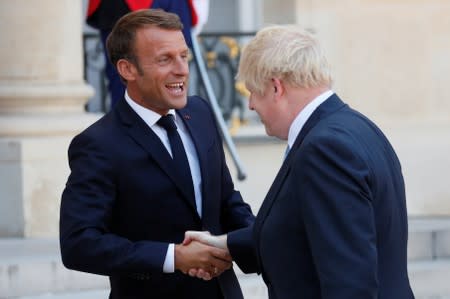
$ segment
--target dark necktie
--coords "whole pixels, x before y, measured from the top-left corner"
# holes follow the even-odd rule
[[[180,136],[177,131],[177,127],[171,114],[160,117],[157,123],[166,130],[170,144],[172,152],[172,157],[178,173],[180,181],[183,187],[191,197],[190,199],[193,203],[195,208],[195,198],[191,173],[186,153]]]

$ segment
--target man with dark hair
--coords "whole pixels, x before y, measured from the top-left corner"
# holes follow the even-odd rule
[[[120,17],[131,11],[151,8],[156,9],[160,9],[177,14],[180,18],[183,25],[182,31],[187,44],[192,48],[191,31],[192,26],[197,25],[198,17],[193,0],[90,0],[88,4],[86,23],[99,30],[102,43],[104,47],[106,60],[108,60],[106,49],[106,40],[114,25]],[[115,67],[107,61],[105,67],[105,72],[109,82],[108,87],[110,94],[112,107],[122,98],[125,90],[125,85],[121,81]]]
[[[117,22],[107,41],[109,56],[127,87],[124,97],[113,110],[73,139],[69,149],[70,176],[62,196],[60,220],[60,237],[62,260],[71,269],[110,276],[112,298],[242,298],[240,287],[231,266],[231,260],[226,251],[196,242],[186,245],[181,244],[186,230],[208,230],[217,235],[252,225],[254,218],[250,208],[235,190],[224,156],[221,140],[209,104],[199,97],[187,97],[188,71],[188,49],[181,31],[182,25],[177,15],[159,10],[140,10],[126,15]],[[203,268],[213,280],[203,281],[185,275],[190,268]]]

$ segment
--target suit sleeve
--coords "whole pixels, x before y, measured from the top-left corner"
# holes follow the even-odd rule
[[[242,228],[247,227],[253,224],[255,218],[253,214],[249,205],[245,202],[243,200],[240,192],[235,190],[228,168],[225,162],[225,158],[223,156],[222,177],[222,191],[221,218],[222,226],[226,232],[233,231]],[[222,157],[223,155],[223,149],[222,151]]]
[[[168,245],[167,243],[147,241],[133,242],[112,232],[113,224],[113,208],[116,196],[114,161],[109,156],[109,152],[97,139],[86,134],[82,134],[74,138],[69,149],[69,162],[71,173],[62,196],[60,211],[60,240],[62,259],[65,266],[71,269],[103,275],[161,272]]]
[[[254,247],[253,230],[253,224],[251,226],[228,233],[227,241],[227,245],[231,255],[233,259],[244,273],[252,273],[259,272],[257,265],[256,252]]]
[[[332,136],[322,136],[309,141],[299,155],[295,157],[292,176],[300,183],[292,187],[295,196],[301,200],[301,211],[312,256],[320,282],[322,298],[326,299],[349,298],[378,298],[376,229],[370,182],[371,171],[364,158],[366,155],[358,144],[352,141],[350,136],[340,136],[336,134]]]
[[[244,273],[253,273],[257,272],[257,262],[254,248],[253,233],[253,225],[255,218],[249,205],[243,201],[241,194],[234,189],[234,185],[225,159],[223,148],[221,149],[222,171],[222,187],[223,193],[222,198],[221,217],[221,221],[226,233],[228,233],[227,244],[233,259]],[[219,140],[221,140],[220,136],[217,132]]]
[[[207,108],[205,110],[205,117],[209,116],[211,126],[216,137],[219,154],[219,161],[217,161],[220,168],[220,198],[220,221],[221,231],[211,233],[215,234],[228,234],[228,245],[232,254],[233,259],[235,259],[241,269],[247,273],[256,272],[256,259],[253,248],[252,229],[255,218],[249,205],[243,201],[240,192],[236,191],[228,168],[226,162],[222,143],[222,139],[219,133],[210,105],[206,101],[201,100]]]
[[[239,191],[235,190],[234,184],[227,165],[222,144],[222,139],[217,127],[216,122],[213,122],[217,138],[220,142],[220,152],[221,174],[221,187],[222,191],[221,200],[221,222],[225,233],[252,225],[255,219],[250,206],[243,200]],[[211,115],[213,115],[210,105],[208,105]]]

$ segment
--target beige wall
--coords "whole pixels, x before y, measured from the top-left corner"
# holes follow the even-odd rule
[[[290,11],[296,11],[296,23],[314,30],[323,44],[333,68],[335,79],[334,90],[348,103],[374,120],[391,140],[401,160],[406,183],[409,213],[415,215],[450,214],[450,194],[448,173],[450,168],[450,62],[450,1],[446,0],[297,0],[265,0],[264,15],[264,23],[288,23],[291,15]],[[287,10],[274,9],[274,4],[289,6],[288,13],[282,13]]]
[[[405,0],[373,1],[368,0],[362,1],[326,1],[322,0],[306,1],[298,0],[297,5],[297,19],[298,23],[313,29],[317,32],[324,44],[336,75],[335,89],[356,107],[380,120],[444,121],[448,123],[450,114],[450,76],[446,75],[450,72],[450,2],[442,0],[403,1]]]

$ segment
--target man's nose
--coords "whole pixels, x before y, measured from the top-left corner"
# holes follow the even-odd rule
[[[181,75],[185,75],[189,74],[189,69],[188,62],[182,58],[178,58],[176,63],[175,70],[176,73]]]

